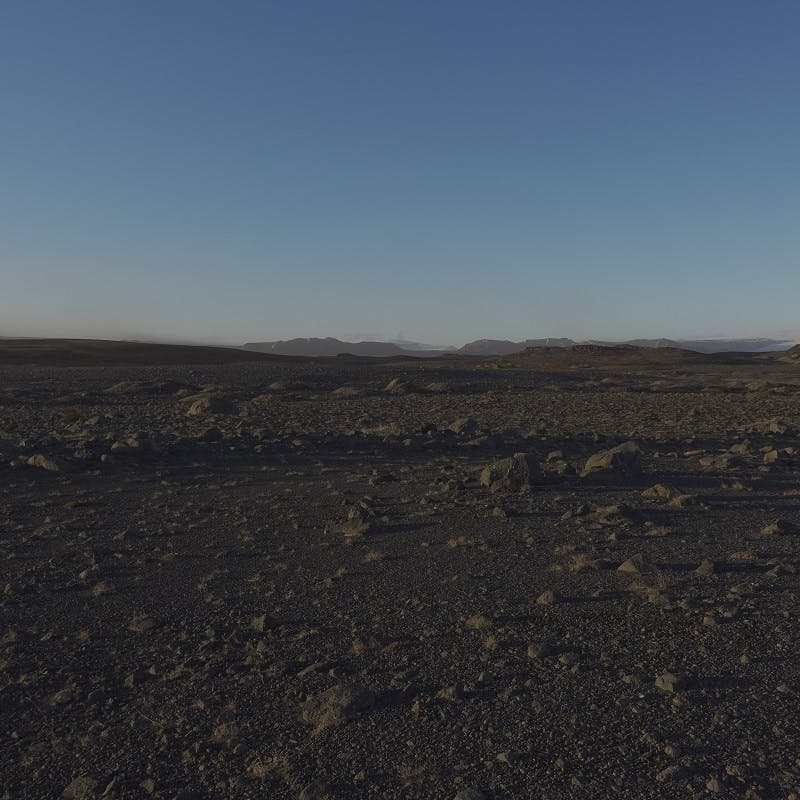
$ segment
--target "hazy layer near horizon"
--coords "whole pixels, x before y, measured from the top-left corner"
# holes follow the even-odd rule
[[[0,90],[4,96],[0,156],[0,334],[176,340],[231,344],[306,336],[334,336],[346,341],[412,336],[433,343],[460,344],[483,334],[516,341],[552,332],[578,339],[796,337],[800,292],[800,195],[795,165],[800,129],[798,31],[800,5],[702,4],[561,3],[490,6],[471,2],[368,4],[357,2],[268,4],[247,0],[226,7],[208,2],[6,3],[0,33]]]

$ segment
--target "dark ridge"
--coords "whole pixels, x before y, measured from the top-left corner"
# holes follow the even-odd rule
[[[121,341],[69,339],[7,339],[0,342],[0,365],[44,364],[56,366],[87,365],[111,365],[222,364],[261,361],[287,361],[284,357],[225,347],[161,344]]]
[[[653,348],[626,344],[609,346],[593,344],[581,344],[568,347],[531,347],[520,353],[486,359],[503,368],[535,369],[539,368],[554,369],[584,367],[643,367],[664,365],[741,364],[754,364],[762,362],[774,362],[786,357],[786,353],[780,352],[765,353],[743,352],[702,353],[674,347]]]

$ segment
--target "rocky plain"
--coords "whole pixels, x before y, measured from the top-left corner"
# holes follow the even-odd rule
[[[665,348],[541,348],[505,358],[289,358],[209,348],[6,342],[0,344],[0,798],[209,800],[215,798],[503,800],[573,798],[799,798],[800,792],[800,353],[703,355]]]

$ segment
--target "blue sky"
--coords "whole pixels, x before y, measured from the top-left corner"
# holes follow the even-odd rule
[[[51,335],[162,338],[228,342],[309,336],[408,338],[455,345],[473,338],[757,335],[800,330],[800,3],[777,2],[470,2],[334,2],[84,1],[5,0],[0,16],[0,335]]]

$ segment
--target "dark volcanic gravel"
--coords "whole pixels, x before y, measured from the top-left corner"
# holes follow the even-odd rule
[[[571,363],[537,358],[376,362],[343,359],[180,366],[5,366],[0,374],[0,798],[344,798],[488,798],[797,798],[800,794],[800,364],[769,357],[641,361],[622,367],[592,352]]]

